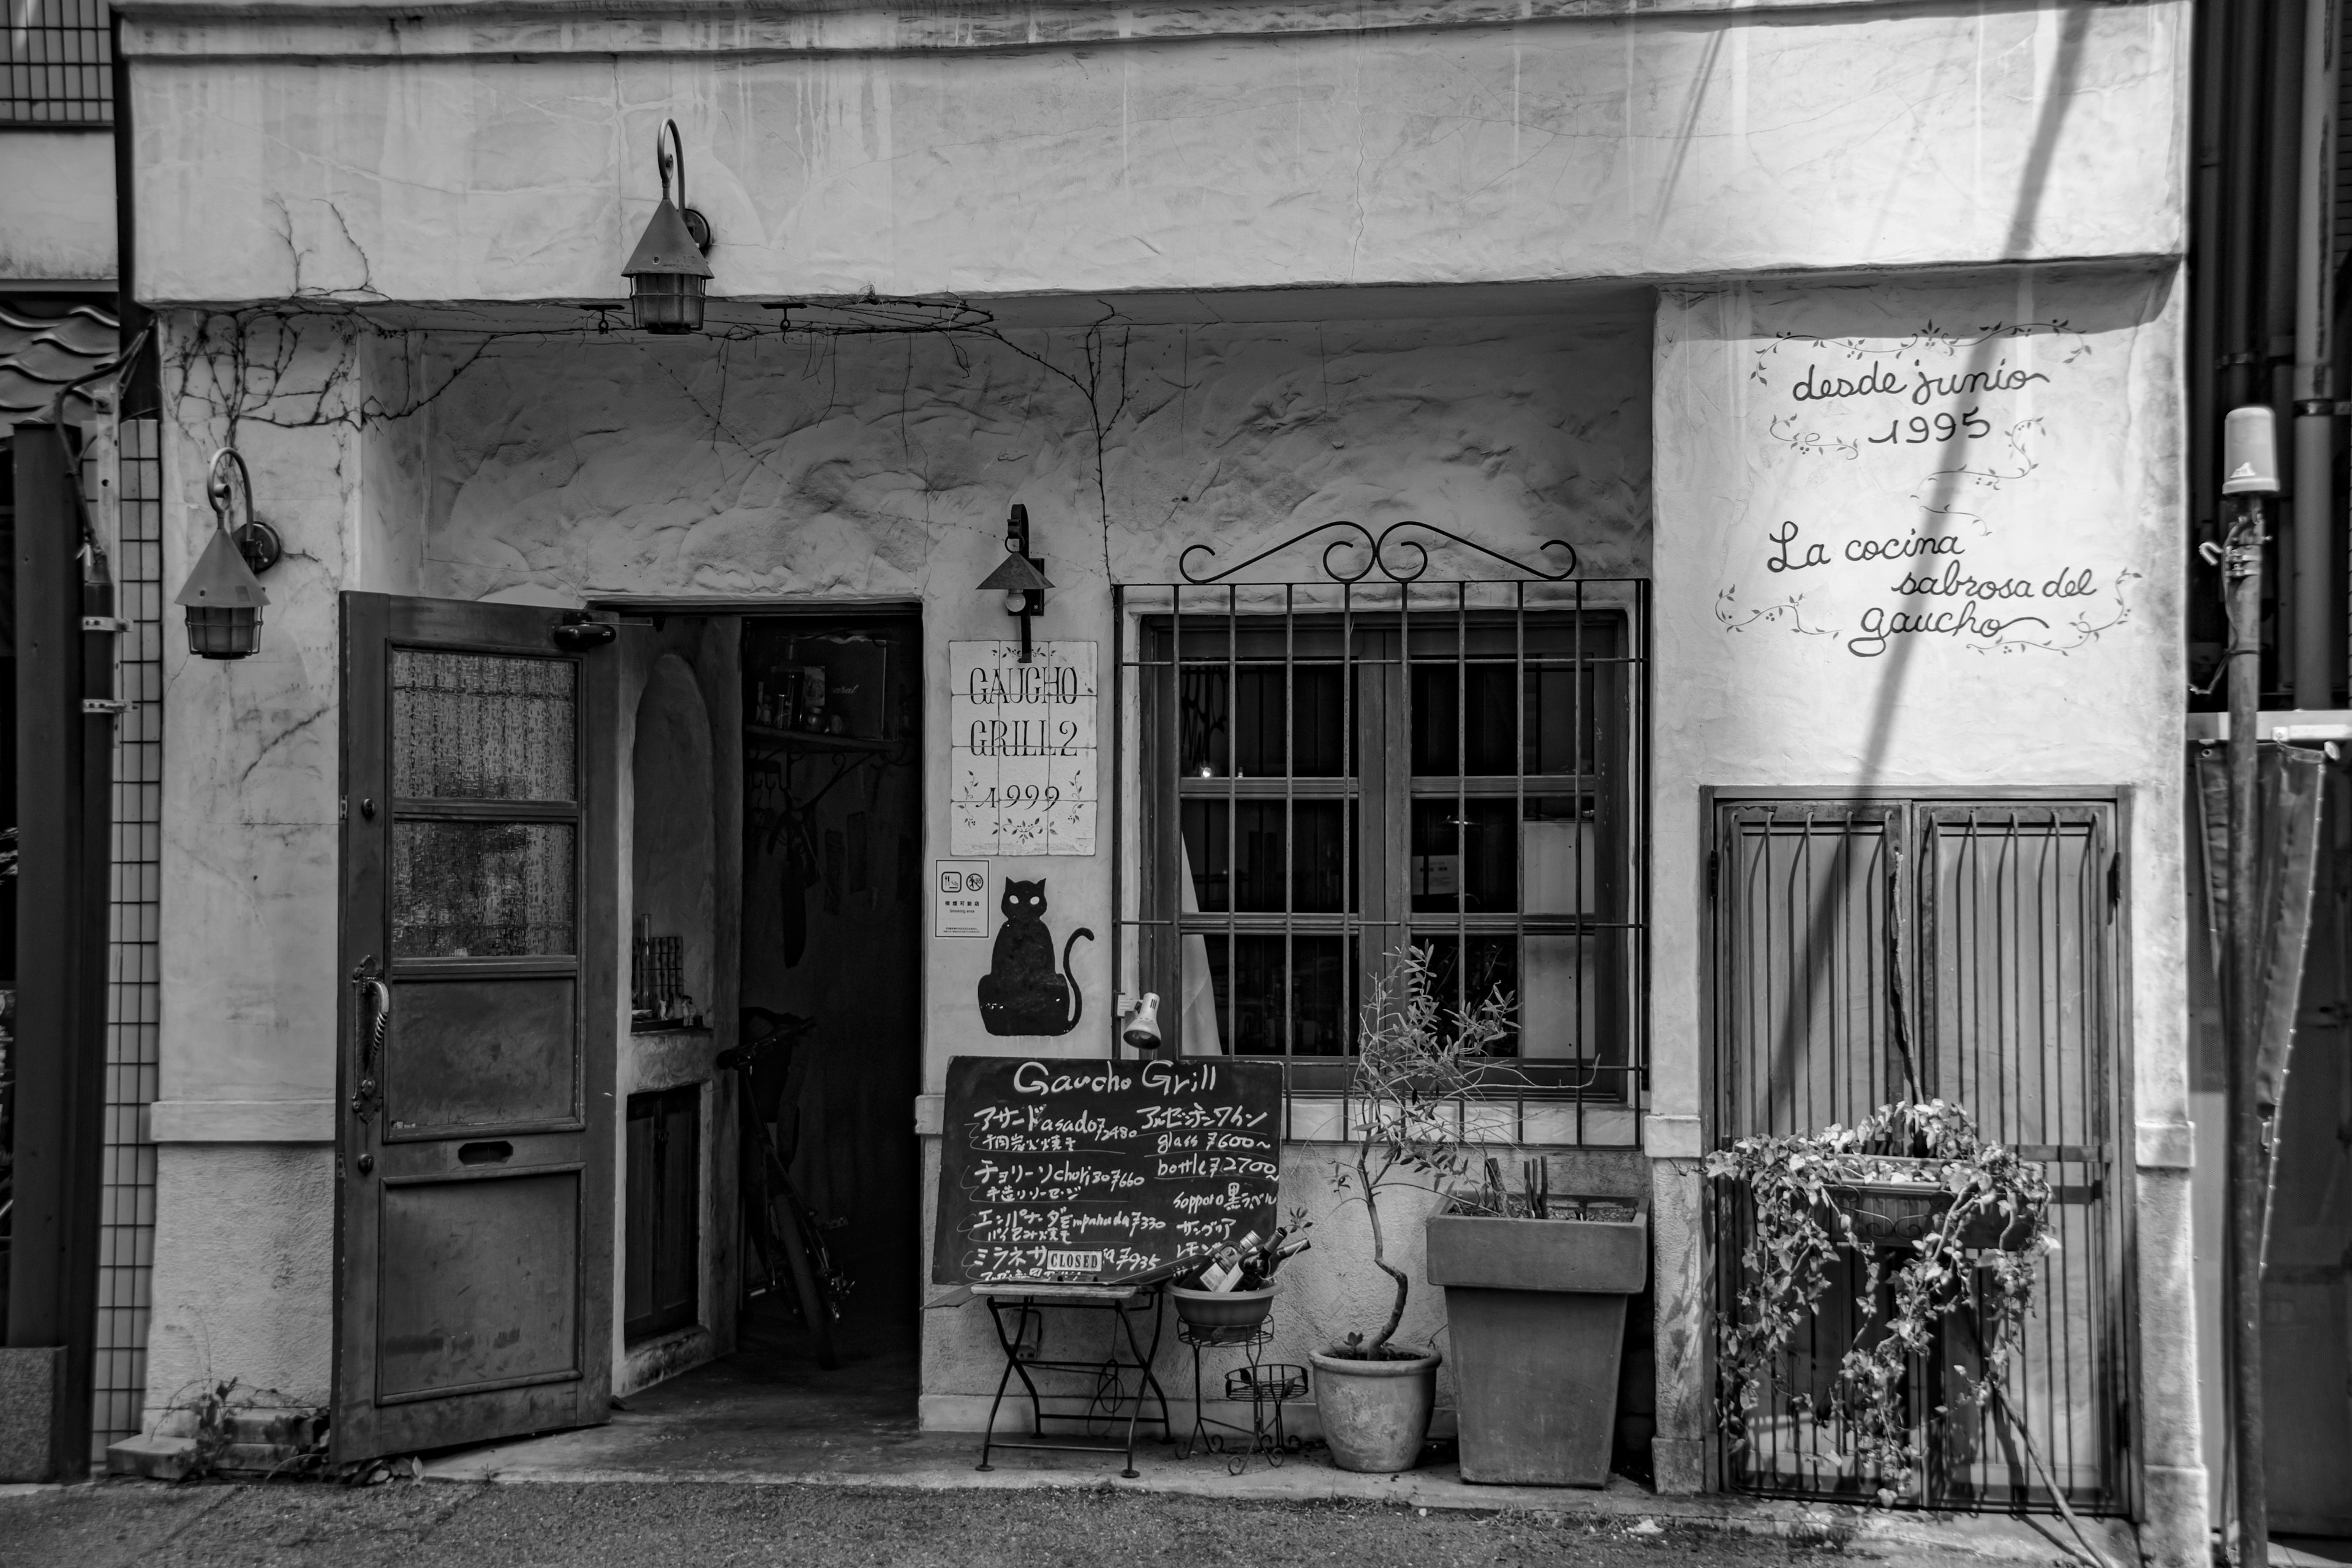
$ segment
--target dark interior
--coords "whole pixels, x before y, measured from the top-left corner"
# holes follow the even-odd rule
[[[811,1022],[760,1081],[756,1096],[795,1188],[820,1222],[836,1278],[847,1280],[835,1327],[845,1378],[881,1359],[908,1368],[906,1397],[912,1401],[912,1345],[919,1305],[919,1173],[912,1110],[920,1081],[922,835],[920,791],[920,621],[912,613],[746,618],[742,644],[744,820],[740,990],[742,1007]],[[744,1318],[741,1356],[794,1361],[811,1354],[787,1281],[764,1280],[755,1250],[744,1250],[752,1297]]]

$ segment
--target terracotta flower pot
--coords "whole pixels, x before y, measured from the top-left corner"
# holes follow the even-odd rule
[[[1324,1436],[1338,1468],[1366,1473],[1389,1474],[1412,1468],[1418,1462],[1434,1409],[1435,1373],[1442,1358],[1435,1352],[1407,1361],[1368,1361],[1308,1352],[1316,1372],[1317,1399]]]
[[[1269,1285],[1259,1289],[1214,1292],[1177,1286],[1170,1287],[1179,1318],[1192,1327],[1245,1335],[1264,1323],[1270,1311],[1278,1285]]]

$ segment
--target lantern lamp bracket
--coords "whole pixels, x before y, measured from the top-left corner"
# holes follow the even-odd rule
[[[264,574],[280,561],[283,555],[282,539],[273,527],[257,520],[251,520],[230,531],[230,538],[256,576]]]
[[[708,255],[713,245],[713,233],[706,216],[688,204],[682,138],[675,121],[666,119],[657,138],[657,163],[665,201],[670,198],[670,180],[674,171],[677,177],[677,204],[688,234],[702,254]]]
[[[254,517],[249,475],[241,455],[233,447],[223,447],[214,456],[207,475],[206,496],[219,526],[226,532],[255,576],[267,573],[283,557],[282,539],[274,528]],[[237,497],[243,497],[244,523],[232,526],[229,519]]]

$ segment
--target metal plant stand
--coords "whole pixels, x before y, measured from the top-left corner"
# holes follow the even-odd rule
[[[1252,1457],[1263,1455],[1270,1466],[1279,1466],[1286,1456],[1301,1450],[1303,1440],[1287,1433],[1283,1412],[1286,1401],[1304,1397],[1309,1385],[1306,1368],[1296,1364],[1262,1362],[1263,1349],[1274,1337],[1271,1315],[1253,1328],[1220,1328],[1179,1322],[1179,1341],[1192,1350],[1195,1420],[1179,1458],[1188,1459],[1197,1448],[1224,1456],[1229,1474],[1241,1475]],[[1202,1352],[1205,1349],[1241,1350],[1245,1363],[1225,1373],[1223,1400],[1251,1405],[1249,1426],[1207,1417],[1202,1390]],[[1247,1437],[1247,1447],[1237,1446],[1235,1439]]]
[[[973,1286],[973,1294],[984,1300],[1006,1361],[985,1429],[978,1470],[992,1470],[992,1454],[1001,1448],[1125,1454],[1124,1479],[1138,1479],[1134,1458],[1138,1424],[1157,1424],[1164,1440],[1174,1437],[1163,1392],[1152,1369],[1161,1331],[1162,1286],[1089,1286],[1014,1283]],[[1115,1322],[1108,1354],[1097,1360],[1051,1359],[1043,1355],[1043,1307],[1109,1312]],[[1034,1437],[999,1440],[993,1429],[1010,1384],[1016,1374],[1032,1405]],[[1049,1440],[1048,1422],[1118,1422],[1124,1406],[1125,1439]],[[1081,1375],[1095,1380],[1091,1394],[1044,1394],[1032,1375],[1038,1373]],[[1083,1410],[1046,1412],[1045,1400],[1069,1401],[1086,1399]],[[1158,1402],[1157,1417],[1143,1415],[1146,1394]],[[1149,1342],[1139,1333],[1139,1319],[1149,1322]],[[1132,1395],[1128,1393],[1127,1373],[1136,1373]]]

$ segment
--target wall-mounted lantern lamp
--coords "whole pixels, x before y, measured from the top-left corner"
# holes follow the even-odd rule
[[[704,216],[687,205],[682,142],[675,121],[665,120],[657,138],[657,163],[662,188],[661,201],[623,271],[630,284],[634,323],[640,329],[653,333],[679,334],[701,331],[703,325],[706,285],[713,274],[706,258],[713,238]],[[677,203],[671,202],[670,184],[673,168],[677,178]]]
[[[1015,503],[1009,510],[1004,541],[1007,552],[1005,560],[979,585],[979,591],[1003,593],[1005,612],[1019,618],[1021,625],[1020,663],[1032,661],[1031,620],[1044,610],[1044,590],[1053,585],[1043,573],[1043,557],[1030,555],[1029,518],[1024,505]]]
[[[278,561],[283,550],[275,530],[253,518],[249,477],[239,453],[225,447],[213,456],[206,483],[206,497],[215,515],[215,528],[175,602],[185,607],[191,653],[213,659],[239,659],[256,652],[267,594],[257,578]],[[233,528],[228,520],[235,495],[243,495],[245,522]]]

